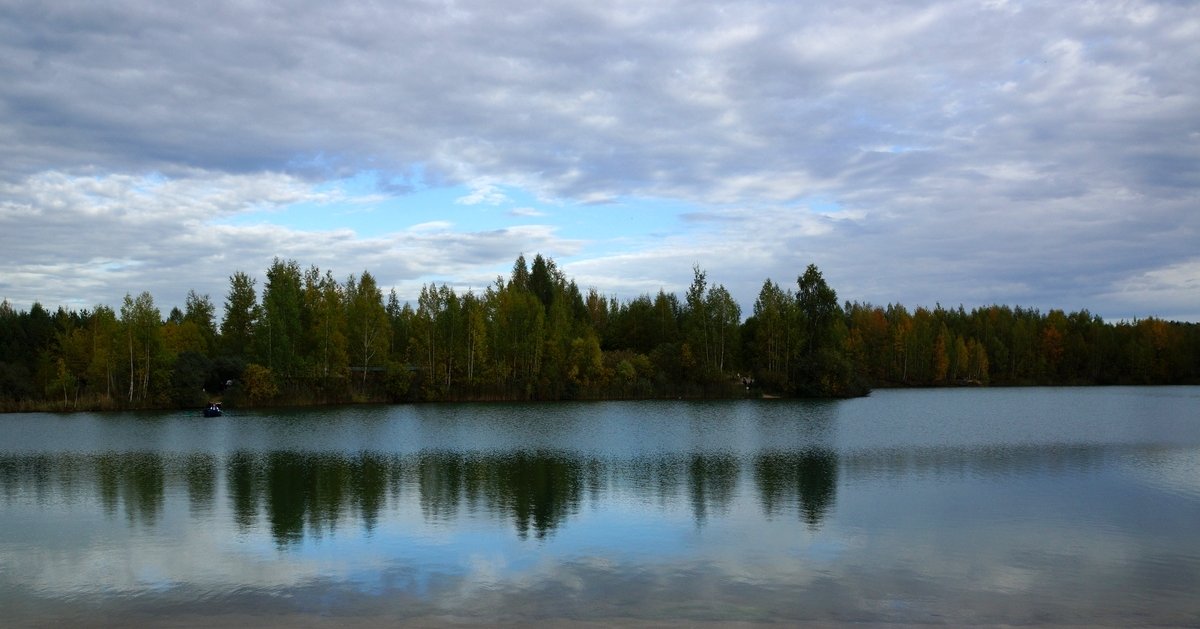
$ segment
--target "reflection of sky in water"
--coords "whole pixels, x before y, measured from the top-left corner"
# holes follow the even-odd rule
[[[72,620],[101,608],[118,616],[172,610],[202,619],[208,614],[341,614],[393,618],[447,615],[521,623],[557,618],[594,619],[986,623],[1195,624],[1200,621],[1200,541],[1193,531],[1200,518],[1200,435],[1191,388],[1150,390],[1130,389],[876,392],[871,398],[838,403],[667,403],[371,407],[337,410],[258,413],[207,423],[174,414],[0,417],[0,604],[17,621]]]

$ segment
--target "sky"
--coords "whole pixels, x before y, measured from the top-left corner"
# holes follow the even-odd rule
[[[816,264],[842,300],[914,307],[1004,305],[1091,312],[1109,321],[1150,317],[1200,322],[1200,4],[1188,1],[1025,2],[1021,0],[780,2],[594,1],[180,2],[0,0],[0,297],[17,308],[119,306],[125,295],[149,291],[164,314],[191,290],[208,295],[220,311],[235,271],[261,279],[275,257],[345,277],[369,270],[384,289],[412,302],[429,281],[477,292],[509,272],[517,256],[547,255],[581,287],[625,300],[661,290],[683,294],[697,265],[732,293],[747,317],[766,278],[791,288],[808,264]]]

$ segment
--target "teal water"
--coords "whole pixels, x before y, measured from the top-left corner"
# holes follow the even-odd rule
[[[1200,387],[1155,388],[884,390],[856,400],[383,406],[243,412],[206,420],[197,413],[29,414],[0,416],[0,613],[2,626],[82,625],[243,626],[318,624],[394,625],[807,623],[993,625],[1200,626]]]

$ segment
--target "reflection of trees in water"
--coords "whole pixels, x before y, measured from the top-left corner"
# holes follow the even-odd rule
[[[155,453],[109,453],[94,455],[0,457],[0,488],[10,497],[26,489],[26,495],[66,498],[95,496],[107,515],[123,514],[132,523],[152,525],[161,519],[165,494],[186,495],[193,518],[214,512],[222,470],[231,518],[238,529],[248,533],[263,524],[281,546],[296,543],[308,536],[330,535],[347,522],[359,522],[368,531],[374,530],[390,496],[398,505],[402,486],[414,486],[423,515],[432,522],[454,522],[465,512],[496,516],[510,521],[520,537],[546,538],[578,511],[586,498],[599,504],[625,496],[664,508],[688,503],[698,526],[728,511],[736,496],[742,469],[740,459],[723,453],[643,457],[624,460],[599,459],[558,452],[522,451],[504,455],[474,455],[451,452],[431,452],[405,457],[364,453],[351,456],[293,452],[254,453],[241,451],[230,454],[223,461],[207,452],[165,457]],[[831,497],[832,485],[826,486],[829,498],[812,488],[820,477],[788,470],[788,455],[769,455],[757,461],[755,471],[769,512],[777,511],[790,491],[818,508],[806,511],[810,520],[820,514]]]
[[[235,523],[243,533],[256,525],[259,514],[261,487],[261,470],[255,455],[245,452],[237,452],[229,456],[226,465],[226,483]]]
[[[648,457],[623,461],[600,460],[553,452],[523,451],[502,455],[482,455],[435,451],[403,458],[363,455],[348,457],[283,452],[260,456],[236,454],[229,459],[227,480],[236,522],[243,527],[253,526],[262,507],[277,543],[286,545],[310,536],[334,531],[340,519],[356,514],[370,530],[390,495],[397,496],[406,480],[415,486],[422,514],[431,522],[452,523],[465,513],[492,515],[510,520],[520,537],[546,538],[578,511],[585,496],[599,502],[627,493],[665,508],[686,500],[698,525],[704,525],[713,515],[727,513],[737,493],[742,463],[733,455],[698,453],[686,456]],[[755,461],[755,474],[769,514],[793,504],[810,524],[816,525],[832,501],[837,463],[829,451],[764,455]]]
[[[795,509],[810,527],[817,528],[835,499],[838,467],[837,455],[831,450],[823,448],[791,452],[775,452],[763,454],[757,457],[754,462],[755,474],[763,508],[769,517],[787,510]]]
[[[340,506],[340,492],[332,488],[337,486],[337,467],[334,461],[322,461],[319,457],[293,452],[277,452],[268,454],[266,464],[266,509],[273,536],[279,544],[297,542],[303,539],[306,519],[318,537],[323,532],[326,514],[333,512],[333,521],[328,523],[330,530],[335,527],[337,514]]]
[[[155,453],[109,453],[94,455],[0,457],[0,487],[8,497],[18,494],[65,498],[82,492],[95,497],[110,517],[121,513],[132,523],[154,525],[161,517],[165,494],[186,495],[193,518],[213,513],[222,470],[231,518],[238,529],[248,533],[263,523],[278,544],[286,546],[312,536],[330,535],[347,522],[359,522],[369,532],[375,528],[390,496],[399,505],[403,487],[415,488],[422,513],[430,522],[453,522],[466,513],[495,516],[510,521],[520,537],[546,538],[579,511],[585,498],[600,504],[630,498],[664,509],[687,503],[698,526],[729,510],[737,496],[743,461],[725,453],[655,456],[621,460],[582,457],[569,453],[529,451],[490,455],[432,451],[406,457],[366,453],[350,456],[285,451],[258,453],[239,451],[220,459],[204,452],[167,458]],[[807,522],[816,525],[832,501],[837,464],[830,452],[766,454],[754,460],[754,474],[768,515],[797,504]]]
[[[18,495],[31,493],[37,504],[45,504],[51,497],[73,502],[82,492],[90,497],[97,488],[93,485],[91,472],[92,462],[90,458],[77,455],[58,456],[40,454],[25,456],[0,456],[0,487],[6,500],[12,500]]]
[[[341,519],[358,517],[368,531],[373,530],[387,495],[390,460],[384,457],[365,453],[350,457],[281,451],[260,455],[241,452],[231,455],[227,463],[227,485],[235,521],[244,530],[254,527],[263,510],[275,541],[281,545],[299,542],[307,535],[321,536],[333,533]]]
[[[0,486],[9,499],[30,489],[37,502],[41,505],[51,498],[68,503],[97,501],[105,514],[112,518],[122,514],[131,524],[155,525],[161,516],[167,489],[174,487],[185,488],[194,513],[211,509],[216,490],[215,458],[204,453],[180,457],[166,457],[154,452],[139,452],[127,453],[109,452],[100,454],[42,454],[26,456],[0,456]]]
[[[508,455],[476,456],[441,452],[421,454],[417,467],[421,509],[426,517],[435,520],[453,520],[464,505],[472,512],[483,511],[511,518],[520,537],[525,538],[531,531],[539,540],[549,534],[570,515],[578,511],[586,466],[568,456],[551,453],[519,451]]]
[[[582,485],[580,467],[575,460],[565,457],[521,452],[511,456],[500,457],[498,462],[471,466],[479,471],[473,478],[484,477],[484,495],[492,507],[511,514],[520,537],[525,537],[532,528],[539,540],[562,523],[568,515],[578,512]]]
[[[612,462],[592,461],[589,485],[599,501],[613,495],[630,494],[645,502],[667,509],[683,500],[687,500],[697,525],[702,527],[711,515],[726,513],[737,494],[737,487],[741,472],[741,462],[734,456],[723,453],[694,453],[689,455],[643,457],[622,461]]]
[[[416,470],[420,504],[423,515],[428,519],[436,521],[451,521],[457,518],[463,492],[464,475],[463,470],[464,458],[461,454],[450,452],[431,452],[419,456]]]
[[[95,465],[98,493],[102,504],[109,515],[115,514],[119,506],[123,506],[126,517],[131,523],[138,522],[152,526],[159,517],[162,506],[165,473],[162,457],[152,453],[137,453],[111,454],[98,455]]]
[[[699,527],[706,522],[710,509],[719,513],[726,513],[735,494],[740,470],[739,461],[730,455],[713,455],[693,454],[688,464],[688,474],[691,502],[694,517]]]
[[[683,477],[684,467],[678,458],[670,457],[644,457],[611,464],[607,485],[610,491],[628,492],[644,500],[652,501],[662,508],[668,506],[679,500],[679,492],[684,482]]]
[[[215,458],[209,454],[193,454],[188,456],[183,460],[185,478],[188,492],[190,509],[193,515],[211,511],[213,507],[216,489],[216,465]]]
[[[378,523],[379,513],[385,504],[390,473],[387,460],[379,456],[361,455],[356,464],[349,466],[349,487],[359,489],[352,494],[366,531],[373,531]]]
[[[811,527],[818,527],[834,505],[839,477],[872,479],[918,475],[975,474],[991,478],[1017,474],[1053,475],[1103,465],[1113,454],[1102,447],[1032,447],[900,449],[838,455],[824,448],[764,452],[747,460],[723,453],[666,454],[627,458],[595,458],[568,452],[525,451],[508,454],[470,454],[459,452],[428,452],[406,456],[365,453],[350,456],[289,452],[260,453],[236,452],[223,458],[204,453],[165,457],[156,453],[50,454],[0,456],[0,501],[97,504],[110,517],[123,517],[131,524],[155,525],[162,520],[165,496],[187,496],[191,517],[198,518],[220,511],[216,503],[222,475],[230,516],[238,529],[248,533],[262,524],[281,546],[332,533],[348,523],[373,531],[388,506],[415,499],[428,522],[452,522],[469,514],[494,517],[511,522],[519,537],[546,538],[580,510],[585,499],[601,506],[631,501],[648,510],[689,506],[698,527],[731,510],[743,481],[753,479],[762,509],[768,517],[794,513]]]

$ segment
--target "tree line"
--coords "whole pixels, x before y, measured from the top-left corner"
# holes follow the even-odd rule
[[[26,312],[0,301],[0,408],[7,410],[195,407],[217,399],[237,405],[312,404],[358,401],[537,400],[768,395],[834,397],[862,395],[879,386],[1162,384],[1200,383],[1200,325],[1151,318],[1112,324],[1085,311],[1070,313],[994,305],[971,310],[842,303],[816,266],[810,264],[791,287],[766,280],[746,318],[724,285],[709,283],[706,271],[695,266],[692,283],[682,297],[663,291],[622,301],[590,289],[585,293],[548,258],[537,254],[531,263],[519,256],[510,273],[477,293],[431,283],[422,287],[416,304],[400,302],[393,288],[386,297],[369,271],[338,281],[331,272],[276,258],[261,283],[240,270],[230,277],[220,316],[210,296],[189,292],[182,310],[173,307],[165,318],[148,292],[125,297],[120,307],[49,311],[36,303]]]

